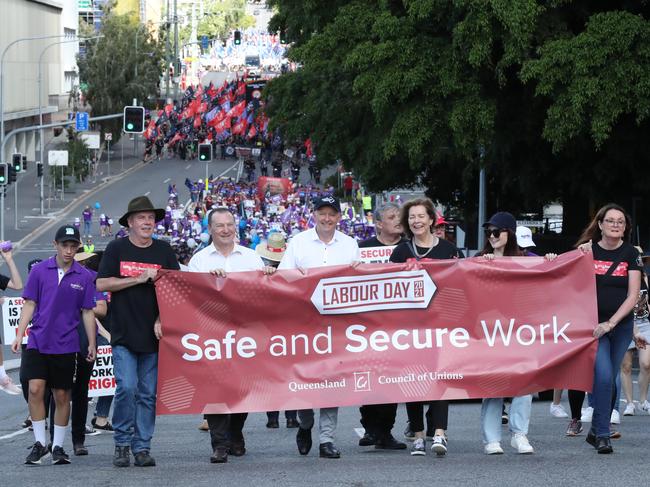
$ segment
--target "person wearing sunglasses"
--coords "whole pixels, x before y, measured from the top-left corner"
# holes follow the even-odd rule
[[[477,255],[491,261],[504,257],[521,257],[526,256],[518,244],[516,230],[516,221],[513,215],[507,212],[497,212],[484,225],[486,237],[485,245],[482,251]],[[512,398],[509,415],[509,428],[512,435],[511,440],[511,446],[521,454],[533,454],[534,450],[527,437],[532,406],[532,394]],[[504,398],[487,398],[482,401],[481,422],[485,453],[489,455],[501,454],[505,453],[500,445],[501,437],[502,414],[504,403]],[[556,258],[557,254],[546,254],[545,259],[552,260]]]
[[[584,252],[592,252],[596,279],[596,290],[598,317],[598,323],[592,335],[599,341],[595,360],[593,388],[593,409],[592,424],[586,439],[600,454],[608,454],[614,452],[611,443],[610,421],[615,399],[615,379],[629,344],[634,337],[638,349],[645,349],[646,342],[641,334],[634,334],[634,324],[633,311],[638,299],[641,283],[642,262],[638,250],[629,243],[631,231],[631,219],[621,206],[611,203],[600,208],[593,219],[583,232],[578,242],[578,248]],[[572,417],[566,436],[575,436],[581,432],[580,411],[585,395],[583,391],[570,390],[569,395]]]

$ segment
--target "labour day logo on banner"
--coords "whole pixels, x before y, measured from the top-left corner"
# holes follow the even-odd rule
[[[382,310],[409,309],[417,308],[422,309],[427,308],[437,288],[435,284],[425,270],[419,270],[362,276],[342,277],[329,278],[320,280],[311,297],[311,301],[321,314],[343,314]]]

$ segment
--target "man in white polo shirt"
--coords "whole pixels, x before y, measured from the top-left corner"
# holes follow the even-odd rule
[[[260,256],[253,250],[239,245],[235,243],[237,232],[234,216],[227,208],[219,207],[211,210],[208,216],[208,230],[212,238],[212,243],[193,256],[188,265],[190,272],[208,272],[217,276],[226,278],[228,272],[235,272],[261,270],[268,276],[276,271],[273,267],[265,266]],[[210,433],[213,454],[210,458],[210,463],[226,463],[229,453],[235,456],[242,456],[246,453],[245,443],[242,431],[248,413],[237,413],[235,414],[212,414],[206,415]]]
[[[355,240],[335,229],[341,218],[340,202],[333,196],[326,196],[315,201],[314,206],[314,215],[316,226],[293,237],[277,269],[298,269],[302,271],[309,268],[327,266],[353,264],[359,261],[359,248]],[[329,458],[340,458],[340,451],[334,446],[334,434],[337,424],[338,408],[320,408],[319,438],[320,442],[320,457]],[[307,455],[312,447],[311,429],[314,423],[314,411],[310,409],[297,411],[300,424],[296,439],[300,455]]]

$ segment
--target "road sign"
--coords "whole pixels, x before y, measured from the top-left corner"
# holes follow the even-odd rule
[[[52,150],[48,152],[48,166],[68,166],[68,151],[66,150],[60,151]]]
[[[88,119],[89,121],[89,117],[87,112],[77,112],[75,121],[76,121],[75,127],[77,131],[84,131],[88,130],[89,126]]]
[[[90,149],[100,149],[100,132],[88,132],[81,135],[81,140],[85,142],[86,146]]]
[[[203,50],[207,50],[209,46],[209,41],[208,36],[204,35],[201,38],[201,45]]]
[[[112,141],[112,133],[108,132],[104,134],[104,137],[105,141]]]

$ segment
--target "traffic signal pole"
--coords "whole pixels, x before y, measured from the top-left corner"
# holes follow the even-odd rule
[[[63,127],[76,124],[75,120],[70,121],[65,121],[17,128],[8,133],[2,140],[0,144],[0,162],[4,162],[4,150],[7,143],[10,140],[18,133],[31,132],[43,129],[57,127]],[[0,204],[0,240],[4,240],[5,236],[4,227],[5,229],[4,194],[3,195]],[[87,120],[91,121],[97,121],[114,119],[123,117],[124,113],[115,114],[92,117]],[[17,230],[17,219],[18,207],[16,194],[15,199],[15,205],[14,209],[15,213],[16,228]],[[42,190],[41,192],[41,201],[43,197]]]

